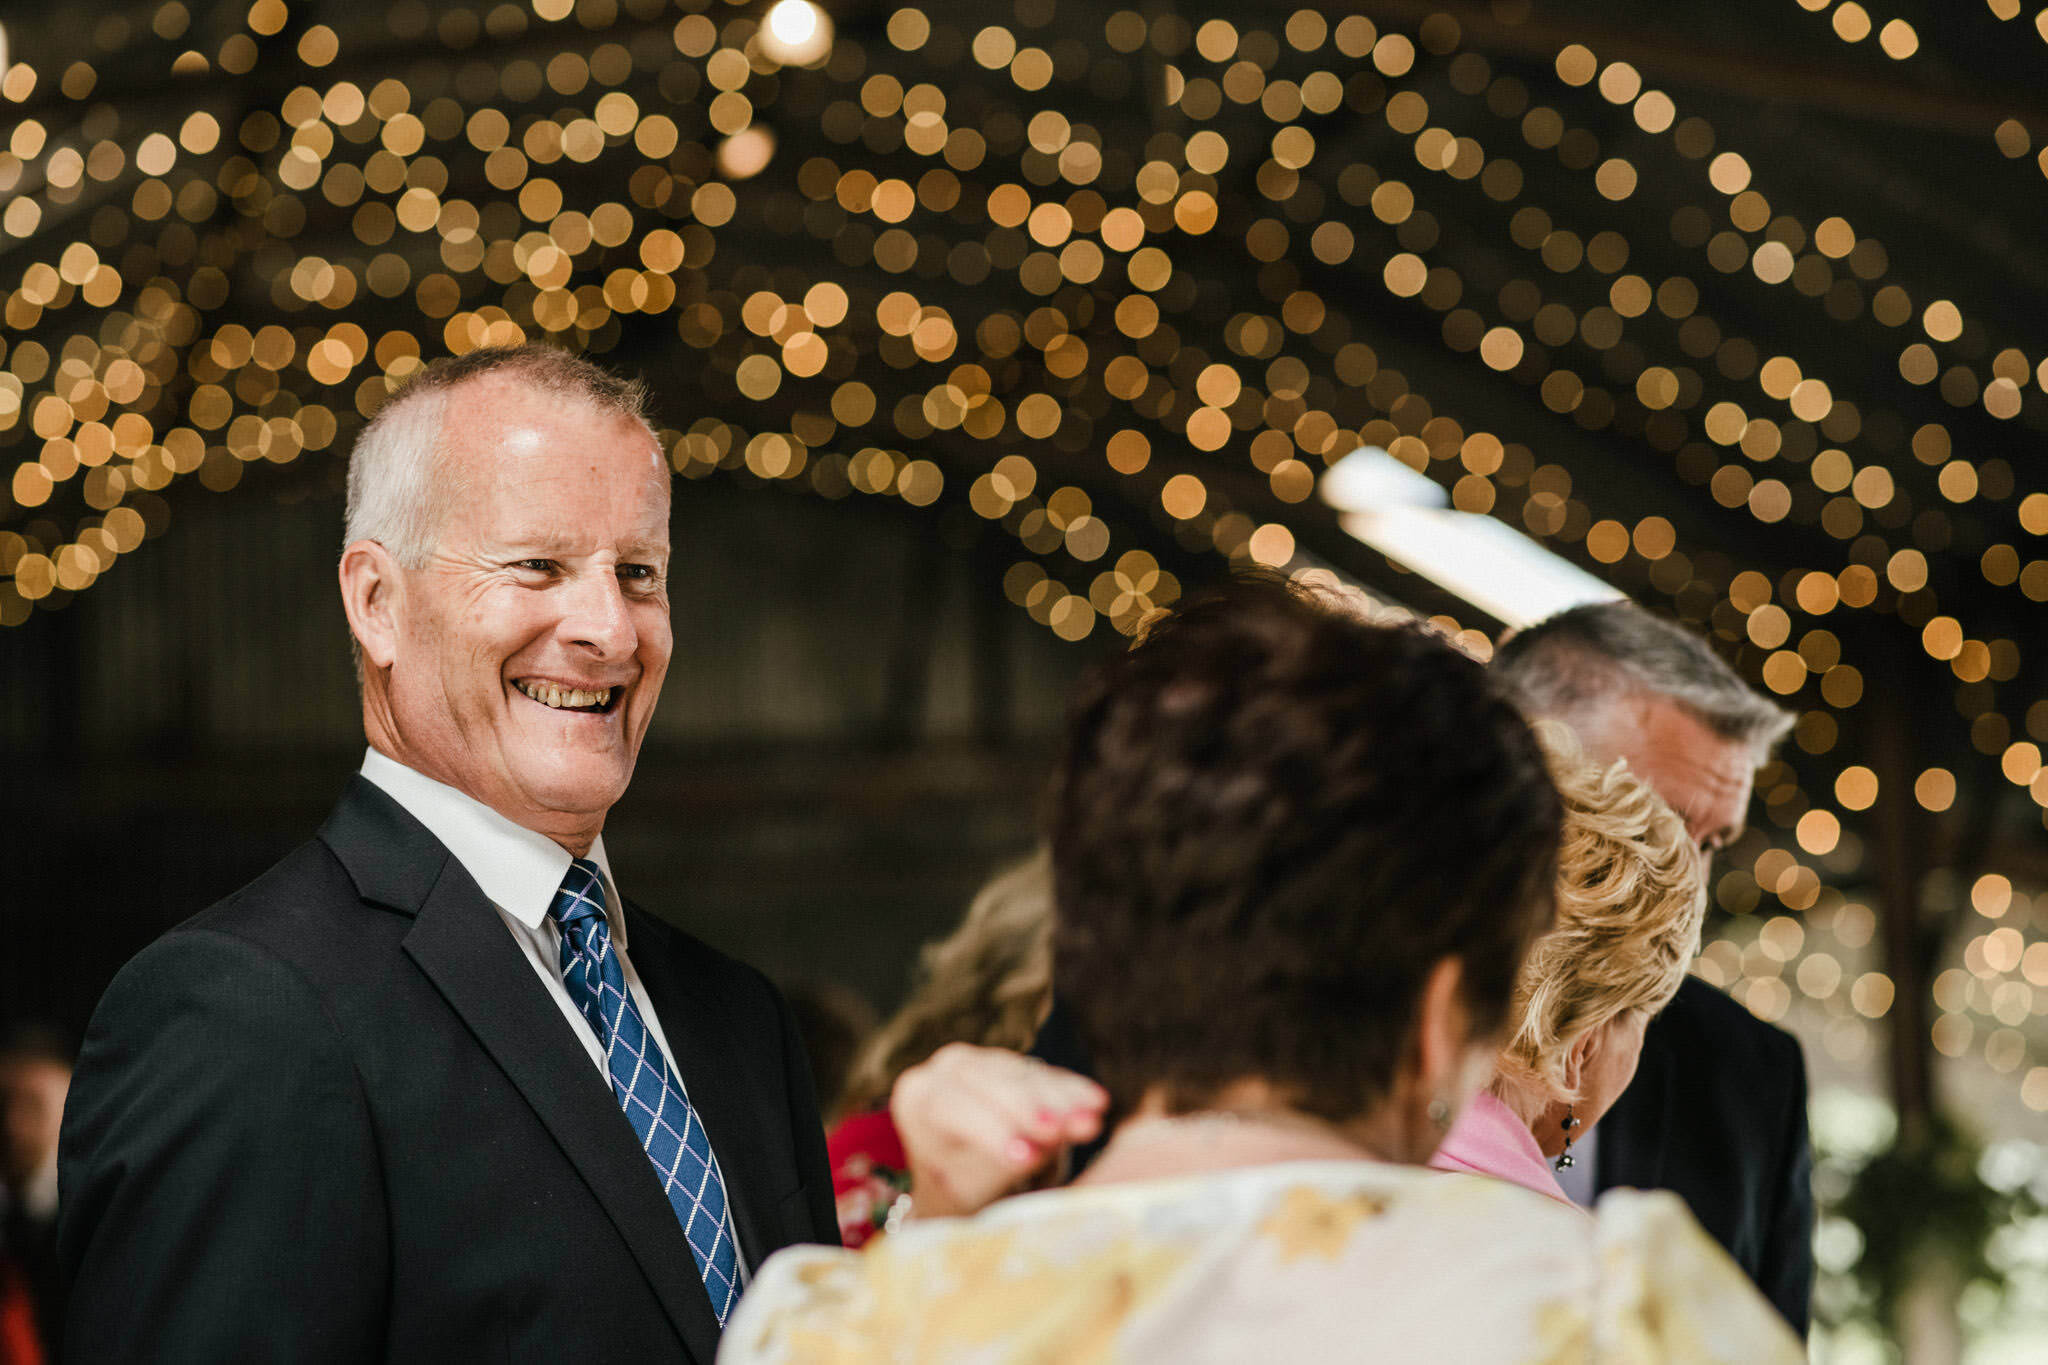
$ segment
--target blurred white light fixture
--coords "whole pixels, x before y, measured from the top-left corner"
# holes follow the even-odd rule
[[[812,0],[778,0],[767,12],[759,36],[762,53],[783,65],[804,66],[823,58],[831,50],[834,34],[832,19]]]
[[[1577,605],[1625,599],[1625,593],[1548,550],[1505,523],[1486,515],[1449,510],[1442,486],[1376,447],[1362,447],[1333,466],[1322,479],[1322,498],[1341,513],[1340,524],[1351,535],[1510,627],[1521,628]]]
[[[1362,446],[1333,465],[1323,477],[1318,491],[1324,501],[1340,512],[1364,512],[1396,506],[1448,508],[1449,494],[1440,484],[1377,446]]]

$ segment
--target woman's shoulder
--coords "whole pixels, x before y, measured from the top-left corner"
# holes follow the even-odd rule
[[[1806,1356],[1796,1337],[1730,1256],[1699,1225],[1680,1198],[1668,1192],[1616,1188],[1599,1198],[1592,1221],[1597,1265],[1595,1323],[1608,1348],[1600,1359],[1741,1361],[1748,1365],[1794,1365]]]
[[[1672,1192],[1622,1187],[1604,1192],[1591,1210],[1592,1239],[1603,1264],[1639,1265],[1652,1272],[1675,1271],[1704,1272],[1717,1280],[1723,1266],[1742,1280],[1742,1273],[1726,1252],[1705,1233],[1682,1200]]]
[[[948,1334],[965,1331],[984,1345],[1016,1339],[1043,1343],[1107,1331],[1141,1359],[1169,1352],[1200,1361],[1230,1359],[1247,1336],[1298,1333],[1303,1351],[1328,1341],[1345,1284],[1396,1278],[1418,1251],[1442,1266],[1416,1238],[1468,1249],[1475,1272],[1485,1245],[1506,1235],[1537,1245],[1557,1245],[1562,1228],[1587,1221],[1580,1212],[1490,1178],[1349,1161],[1293,1163],[1153,1181],[1077,1187],[1012,1197],[970,1218],[913,1221],[859,1253],[805,1247],[777,1254],[755,1276],[728,1331],[721,1365],[782,1365],[888,1340],[902,1360],[950,1360],[966,1345]],[[1320,1301],[1319,1309],[1297,1327],[1284,1326],[1301,1297]],[[1106,1287],[1116,1287],[1115,1305],[1103,1301]]]
[[[1173,1179],[1050,1191],[1008,1199],[971,1218],[912,1222],[860,1254],[809,1247],[778,1253],[757,1274],[730,1326],[720,1365],[856,1359],[881,1342],[905,1362],[957,1359],[971,1339],[989,1360],[1113,1339],[1125,1359],[1173,1358],[1194,1365],[1273,1354],[1329,1360],[1374,1360],[1387,1343],[1404,1343],[1425,1358],[1621,1362],[1691,1359],[1765,1365],[1798,1359],[1789,1334],[1671,1196],[1611,1194],[1594,1217],[1497,1178],[1357,1162],[1302,1162]]]

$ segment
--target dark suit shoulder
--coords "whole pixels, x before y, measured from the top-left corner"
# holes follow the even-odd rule
[[[221,936],[257,948],[288,964],[315,983],[335,985],[367,965],[359,950],[366,934],[396,944],[412,921],[408,917],[365,902],[334,852],[318,839],[307,841],[253,881],[174,927],[137,956],[143,957],[177,943],[189,950],[193,936]]]
[[[230,1071],[223,1059],[265,1059],[289,1052],[301,1058],[331,1049],[335,1040],[331,1011],[337,965],[348,957],[338,950],[337,895],[346,892],[347,879],[328,853],[309,842],[247,886],[180,923],[140,950],[117,972],[94,1012],[72,1091],[75,1100],[90,1092],[99,1061],[106,1061],[107,1081],[123,1086],[163,1079],[188,1067],[216,1079]],[[131,1072],[126,1064],[169,1053],[176,1066],[157,1061]],[[358,909],[351,894],[345,908]]]
[[[1804,1077],[1804,1057],[1797,1039],[1787,1031],[1761,1019],[1720,990],[1700,978],[1688,975],[1671,1003],[1661,1013],[1649,1033],[1675,1051],[1696,1055],[1695,1049],[1710,1049],[1721,1061],[1741,1067],[1795,1072]]]
[[[324,910],[341,900],[353,902],[358,899],[353,883],[331,850],[317,840],[307,840],[252,881],[183,921],[170,932],[205,930],[241,937],[273,937],[280,928],[304,920],[312,909]]]
[[[122,968],[95,1011],[66,1102],[60,1150],[59,1262],[73,1289],[67,1328],[67,1357],[83,1362],[274,1358],[341,1361],[375,1357],[379,1322],[370,1306],[383,1294],[387,1240],[369,1108],[324,992],[308,975],[316,950],[275,935],[276,903],[241,892],[159,938]],[[279,1318],[252,1321],[250,1300],[266,1298],[323,1352],[254,1345]]]

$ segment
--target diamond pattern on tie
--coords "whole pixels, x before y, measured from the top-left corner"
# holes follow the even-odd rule
[[[726,1197],[705,1130],[625,986],[623,972],[611,945],[601,875],[594,862],[574,859],[549,910],[560,931],[560,962],[566,987],[605,1051],[607,1070],[615,1095],[639,1139],[683,1228],[721,1326],[739,1295],[736,1250],[727,1231]]]

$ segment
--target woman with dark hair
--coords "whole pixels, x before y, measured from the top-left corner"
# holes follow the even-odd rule
[[[1550,925],[1561,808],[1535,739],[1474,663],[1420,630],[1367,625],[1276,585],[1245,585],[1189,604],[1096,674],[1079,697],[1051,800],[1056,974],[1109,1094],[1117,1127],[1105,1152],[1074,1187],[1008,1198],[968,1218],[916,1218],[860,1253],[803,1248],[764,1265],[727,1330],[721,1361],[1361,1360],[1798,1361],[1799,1350],[1771,1312],[1668,1195],[1611,1197],[1592,1218],[1506,1182],[1422,1169],[1460,1109],[1492,1073],[1525,950]]]

